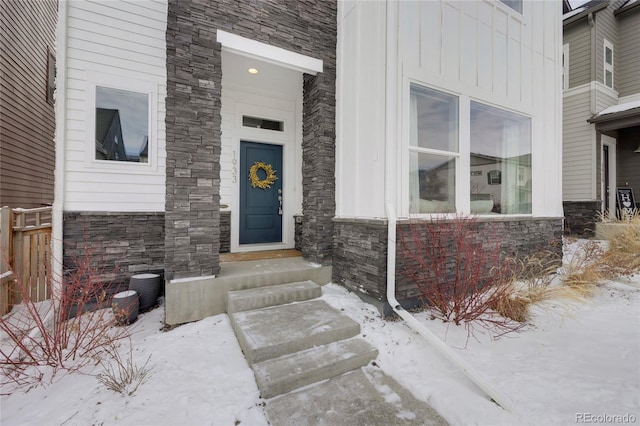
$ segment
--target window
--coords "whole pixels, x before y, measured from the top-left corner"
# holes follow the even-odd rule
[[[242,115],[242,124],[244,127],[248,127],[269,130],[280,131],[280,132],[284,131],[284,122],[280,121],[272,120],[257,117]]]
[[[523,2],[522,0],[500,0],[501,2],[514,10],[519,13],[522,14],[522,10]]]
[[[148,163],[149,159],[149,121],[149,94],[99,86],[96,86],[95,101],[95,159],[100,160]]]
[[[466,205],[465,197],[468,197],[471,214],[528,214],[532,213],[531,202],[531,118],[471,100],[467,97],[460,97],[411,83],[409,118],[409,214],[452,213],[460,211],[455,200]],[[460,127],[468,130],[463,138],[459,130]],[[470,187],[457,184],[459,182],[470,182]],[[460,117],[468,117],[466,123],[460,123]],[[458,193],[463,186],[465,193]]]
[[[47,48],[47,62],[46,99],[49,104],[54,105],[55,80],[56,76],[55,57],[49,48]]]
[[[614,85],[614,53],[613,46],[610,42],[605,39],[604,42],[604,84],[608,87],[613,89]]]
[[[565,90],[569,89],[569,44],[563,44],[562,63],[562,89]]]
[[[506,111],[477,102],[470,101],[470,158],[471,170],[486,170],[488,175],[486,188],[482,180],[471,175],[471,192],[472,196],[471,213],[486,213],[490,212],[508,214],[526,214],[531,213],[531,129],[530,118]],[[473,201],[473,195],[487,194],[493,203],[490,209]]]
[[[456,161],[458,155],[458,101],[457,97],[434,90],[411,84],[410,107],[410,123],[411,127],[409,160],[410,164],[410,213],[443,213],[456,211],[455,198]]]

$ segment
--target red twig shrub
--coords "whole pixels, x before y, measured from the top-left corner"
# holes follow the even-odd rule
[[[53,380],[57,373],[77,371],[90,364],[94,364],[115,347],[120,340],[130,335],[130,331],[124,327],[114,327],[115,320],[111,309],[99,309],[109,307],[110,297],[104,289],[104,285],[100,278],[105,276],[105,271],[92,263],[92,250],[88,247],[83,256],[74,260],[73,268],[63,279],[62,291],[51,291],[51,300],[36,302],[32,299],[29,286],[17,279],[16,286],[22,298],[22,304],[14,306],[11,312],[0,319],[0,384],[28,385],[46,379]],[[60,278],[52,277],[50,283]]]
[[[445,321],[464,325],[471,335],[476,324],[498,336],[508,332],[519,330],[524,324],[513,321],[498,314],[492,308],[498,300],[508,297],[517,268],[514,260],[501,255],[500,242],[501,236],[495,232],[480,228],[476,217],[457,216],[453,218],[437,218],[420,221],[413,221],[399,232],[403,265],[402,272],[408,280],[415,284],[420,294],[420,298],[434,310],[434,315]]]

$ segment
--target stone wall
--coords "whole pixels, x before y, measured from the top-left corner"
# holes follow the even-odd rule
[[[564,230],[567,235],[584,238],[590,238],[595,236],[595,224],[602,206],[602,202],[598,201],[589,201],[575,202],[565,201],[563,204],[565,218],[564,222],[565,226]]]
[[[231,211],[220,211],[220,253],[230,253],[231,226]]]
[[[336,234],[334,241],[333,282],[340,283],[351,290],[364,294],[382,302],[386,302],[387,220],[344,219],[334,219]],[[560,262],[562,256],[562,220],[558,218],[493,218],[489,219],[478,219],[468,237],[476,239],[489,247],[493,241],[497,241],[504,256],[523,256],[549,249]],[[403,247],[403,238],[415,233],[424,236],[426,227],[438,225],[430,220],[411,222],[398,222],[396,237],[396,297],[404,307],[409,307],[419,304],[419,292],[417,286],[405,274],[409,261],[403,254],[408,250],[415,250],[410,243]],[[384,313],[390,313],[387,305]]]
[[[65,274],[72,273],[83,257],[89,256],[92,265],[100,272],[98,278],[105,283],[108,292],[113,293],[127,288],[130,277],[136,274],[149,272],[164,275],[164,231],[165,217],[164,213],[122,213],[100,212],[65,212],[63,216],[63,263]]]
[[[219,196],[220,178],[220,99],[222,78],[221,63],[221,47],[216,40],[216,31],[220,29],[244,37],[324,60],[324,71],[315,76],[305,75],[303,91],[303,211],[302,246],[305,257],[323,263],[331,262],[333,226],[332,220],[335,210],[335,99],[337,2],[312,0],[261,2],[245,0],[203,2],[198,0],[170,0],[168,9],[166,130],[167,136],[166,247],[165,265],[168,279],[218,274],[219,270],[220,234]]]

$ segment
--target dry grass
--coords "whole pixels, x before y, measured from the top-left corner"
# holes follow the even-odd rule
[[[604,236],[609,242],[609,247],[602,257],[603,273],[609,278],[632,275],[640,272],[640,212],[636,208],[632,214],[628,214],[615,221],[607,220],[608,223],[613,223],[620,226],[608,228],[604,231]]]

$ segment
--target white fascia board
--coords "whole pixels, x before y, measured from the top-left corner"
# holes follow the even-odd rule
[[[240,55],[257,59],[294,70],[313,75],[323,71],[323,61],[319,59],[314,58],[260,42],[236,35],[217,29],[217,40],[222,46],[223,50]]]

